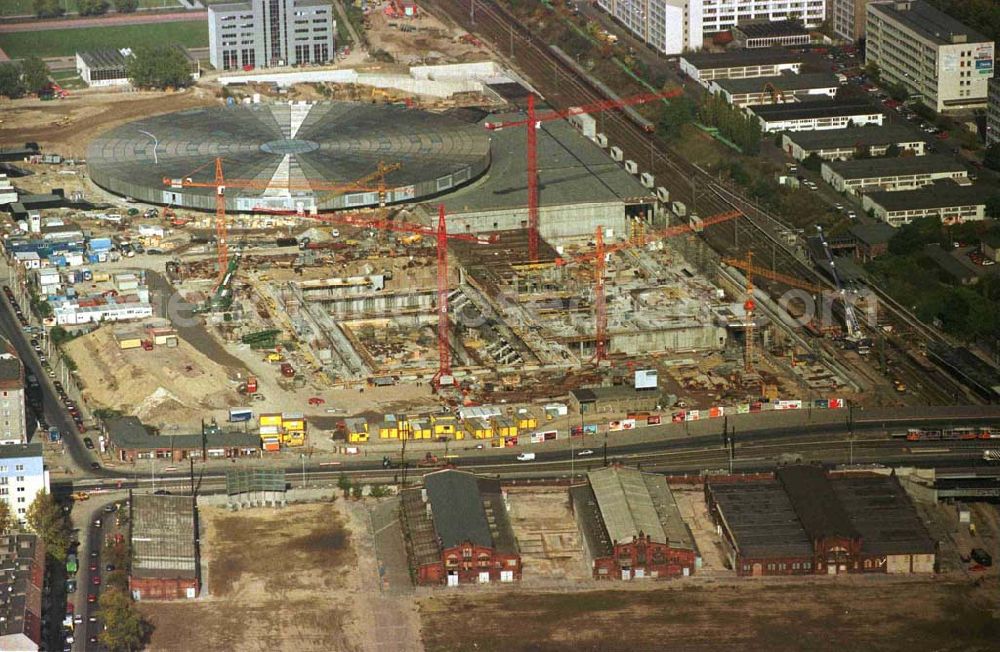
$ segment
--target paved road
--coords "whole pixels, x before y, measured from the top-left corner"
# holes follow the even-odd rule
[[[163,22],[202,21],[207,20],[207,10],[181,12],[130,14],[113,15],[97,18],[86,18],[43,20],[19,23],[6,23],[0,24],[0,33],[43,31],[57,29],[70,29],[143,24]]]

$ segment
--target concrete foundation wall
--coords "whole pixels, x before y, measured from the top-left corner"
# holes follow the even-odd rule
[[[705,324],[651,331],[638,331],[626,333],[611,333],[610,350],[631,355],[641,355],[649,352],[691,350],[719,350],[725,345],[726,333],[724,328],[711,324]]]
[[[599,225],[607,229],[612,229],[615,237],[626,234],[625,204],[621,202],[606,202],[608,203],[574,204],[540,207],[539,212],[540,234],[546,239],[591,236]],[[510,209],[464,212],[457,210],[448,216],[449,230],[456,232],[466,231],[476,233],[492,231],[521,229],[527,226],[528,214],[526,206]]]
[[[401,310],[426,312],[433,310],[436,295],[432,292],[412,292],[413,293],[329,299],[310,297],[309,304],[314,305],[322,305],[323,309],[329,314],[339,318],[359,318],[363,316],[394,316]]]

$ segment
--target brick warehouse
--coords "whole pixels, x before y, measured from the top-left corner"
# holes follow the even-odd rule
[[[424,486],[402,491],[402,515],[407,533],[410,559],[419,584],[446,584],[450,586],[466,583],[512,582],[521,578],[522,564],[508,515],[505,497],[497,480],[482,478],[467,472],[449,469],[430,473],[424,476]]]
[[[725,556],[738,575],[790,575],[880,572],[885,573],[929,573],[935,570],[936,548],[910,500],[894,475],[852,473],[832,475],[814,466],[789,466],[781,469],[771,478],[748,481],[726,478],[710,479],[705,486],[706,503],[722,539]]]
[[[614,466],[587,473],[587,484],[570,488],[571,503],[592,568],[594,579],[658,578],[690,575],[695,570],[697,554],[692,534],[683,520],[664,476]]]
[[[193,497],[165,495],[134,495],[131,500],[130,535],[132,558],[129,587],[134,599],[192,599],[198,596],[200,585],[196,511]]]

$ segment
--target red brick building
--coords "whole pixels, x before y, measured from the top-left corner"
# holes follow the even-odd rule
[[[402,495],[404,526],[408,533],[409,556],[419,584],[444,584],[508,582],[520,580],[522,567],[519,553],[507,513],[505,498],[497,480],[482,478],[467,472],[450,469],[424,475],[424,487],[405,490]]]
[[[129,587],[135,600],[149,599],[160,600],[197,598],[200,587],[200,579],[194,497],[188,496],[157,495],[133,495],[131,502],[131,538],[132,558],[129,581]]]
[[[781,468],[773,478],[750,481],[709,480],[704,487],[708,509],[721,534],[725,556],[739,576],[860,573],[871,572],[896,573],[927,573],[935,571],[936,546],[895,476],[857,473],[829,475],[820,467],[798,465]]]
[[[579,526],[595,579],[661,578],[691,575],[695,570],[697,553],[693,538],[682,518],[664,476],[618,467],[609,467],[588,473],[588,483],[570,488],[571,504]]]

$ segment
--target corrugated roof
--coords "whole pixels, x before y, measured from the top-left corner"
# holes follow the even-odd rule
[[[912,128],[902,125],[888,124],[883,126],[873,125],[858,126],[841,129],[791,132],[786,135],[790,140],[805,150],[811,150],[835,147],[856,147],[860,145],[885,145],[897,143],[909,143],[922,141],[926,142],[924,138],[914,132]]]
[[[860,535],[852,523],[846,511],[837,499],[825,470],[819,467],[804,465],[795,465],[781,468],[776,473],[778,479],[784,488],[795,512],[805,531],[813,541],[830,537],[857,539]]]
[[[896,211],[953,207],[957,206],[984,205],[988,198],[998,189],[982,184],[960,186],[950,180],[932,184],[919,189],[903,191],[884,191],[868,193],[869,200],[890,212]]]
[[[838,499],[862,537],[862,552],[872,554],[932,554],[935,550],[935,543],[920,518],[912,502],[900,485],[895,475],[857,476],[850,475],[831,479],[831,484]]]
[[[641,473],[610,467],[587,474],[592,486],[611,539],[617,542],[628,542],[640,533],[648,534],[655,541],[666,542],[667,536],[663,529]]]
[[[194,497],[188,496],[151,495],[138,494],[132,497],[132,519],[131,538],[132,552],[131,575],[135,577],[188,578],[197,577],[197,562]]]
[[[934,154],[917,157],[854,159],[843,161],[829,161],[822,164],[844,179],[853,179],[886,176],[896,176],[912,174],[922,174],[956,172],[963,172],[967,169],[952,157],[941,154]]]
[[[837,80],[831,73],[815,73],[799,74],[788,73],[777,76],[712,80],[711,84],[717,85],[721,88],[733,94],[754,93],[763,92],[765,84],[771,84],[779,90],[784,91],[794,91],[811,89],[834,88],[840,86]]]
[[[682,54],[680,58],[686,61],[693,66],[701,70],[739,66],[746,66],[791,63],[802,63],[803,55],[781,48],[763,48],[748,50],[737,50],[717,53],[713,52],[699,52]]]
[[[744,557],[763,559],[787,557],[812,558],[813,548],[792,506],[788,496],[779,483],[772,481],[763,482],[715,483],[709,480],[708,489],[725,523],[735,540],[735,545]]]
[[[818,100],[789,103],[764,105],[751,107],[749,110],[765,121],[774,121],[829,117],[837,117],[878,114],[883,112],[867,102],[861,101]]]
[[[453,470],[445,470],[424,475],[424,484],[431,507],[434,525],[442,546],[446,548],[457,546],[467,541],[476,545],[493,548],[494,544],[480,494],[478,480],[474,474]]]

